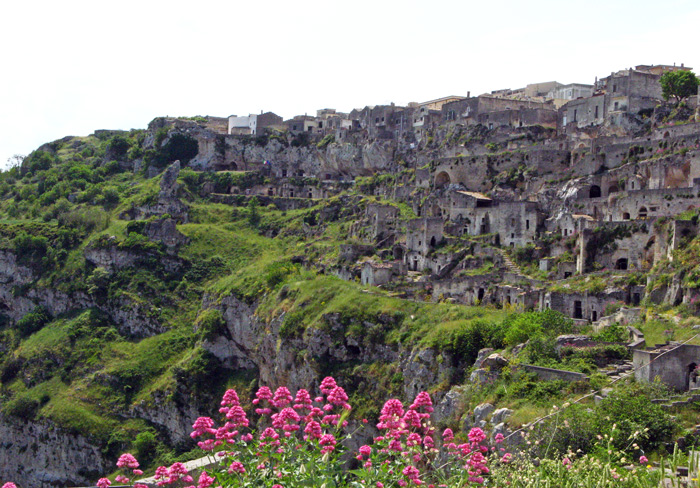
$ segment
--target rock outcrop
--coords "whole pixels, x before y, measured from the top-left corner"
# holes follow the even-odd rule
[[[63,431],[47,420],[22,422],[0,415],[0,479],[15,480],[20,487],[33,488],[88,485],[109,470],[99,447],[86,438]]]

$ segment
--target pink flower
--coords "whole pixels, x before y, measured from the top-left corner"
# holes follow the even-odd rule
[[[323,379],[320,385],[320,389],[322,393],[326,395],[330,394],[333,389],[337,387],[337,384],[334,378],[329,376]]]
[[[420,474],[419,470],[416,467],[412,466],[407,466],[402,471],[403,475],[412,480],[413,480],[418,478]]]
[[[304,438],[306,440],[313,438],[318,439],[322,438],[322,430],[320,425],[318,422],[311,420],[313,421],[308,422],[304,430],[304,433],[307,434]]]
[[[409,408],[413,410],[417,409],[421,407],[425,407],[425,411],[429,413],[433,412],[432,403],[430,396],[426,391],[421,391],[416,397],[413,403]]]
[[[494,439],[495,442],[499,444],[503,442],[505,439],[505,438],[502,433],[497,433]]]
[[[202,471],[202,472],[199,477],[198,482],[197,488],[208,488],[214,483],[215,479],[212,477],[208,475],[206,471]],[[232,391],[234,390],[230,390],[228,391]]]
[[[404,415],[404,411],[402,403],[397,399],[390,399],[385,404],[382,410],[377,427],[380,429],[387,429],[392,430],[400,428],[401,424],[400,420]]]
[[[359,452],[362,456],[366,456],[369,457],[371,453],[371,447],[367,445],[364,445],[359,448]]]
[[[129,453],[123,453],[119,458],[116,464],[118,468],[138,468],[139,464],[133,455]]]
[[[419,414],[414,410],[408,410],[404,416],[403,419],[408,428],[409,427],[421,428],[421,420]]]
[[[281,386],[275,392],[274,397],[271,403],[276,407],[281,409],[287,405],[292,402],[293,398],[288,388]]]
[[[244,410],[241,406],[232,406],[226,414],[226,418],[230,420],[236,427],[247,427],[249,424],[246,414]]]
[[[378,481],[376,484],[376,487],[379,488],[384,488],[384,484]]]
[[[143,475],[143,471],[139,469],[134,469],[133,472],[133,474],[138,475]]]
[[[296,396],[294,400],[294,404],[293,408],[297,410],[303,409],[307,410],[311,410],[313,408],[312,401],[310,395],[308,391],[304,389],[297,390]]]
[[[271,487],[273,488],[284,488],[283,486],[279,484],[276,484]]]
[[[484,434],[483,430],[477,427],[473,428],[472,428],[468,435],[469,440],[473,443],[477,443],[481,442],[486,439],[486,435]]]
[[[214,422],[211,418],[207,417],[199,417],[195,422],[192,427],[193,431],[189,436],[194,439],[206,433],[213,434],[216,432],[213,428]]]
[[[639,461],[641,464],[645,464],[648,463],[648,458],[646,456],[642,455],[641,457],[640,455]]]
[[[242,463],[236,461],[232,463],[229,467],[228,472],[231,473],[237,473],[242,474],[246,472],[246,471]]]
[[[111,485],[111,481],[109,479],[105,478],[101,478],[97,481],[96,486],[99,488],[107,488]],[[2,488],[16,488],[13,484],[9,483],[8,483],[2,486]],[[12,485],[13,486],[8,486],[8,485]]]
[[[442,436],[443,440],[443,441],[448,443],[454,440],[454,434],[451,428],[446,428],[443,432]]]
[[[329,453],[335,449],[336,441],[335,437],[330,434],[324,434],[319,441],[319,445],[322,446],[321,453],[326,454],[324,453]]]

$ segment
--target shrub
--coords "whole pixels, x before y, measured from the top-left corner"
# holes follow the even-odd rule
[[[50,316],[45,308],[40,306],[36,306],[31,313],[26,314],[16,322],[16,327],[22,337],[26,337],[39,330],[47,323],[50,321]]]

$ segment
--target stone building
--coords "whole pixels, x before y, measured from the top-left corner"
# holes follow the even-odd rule
[[[261,113],[259,114],[251,114],[247,116],[240,116],[233,115],[228,118],[228,133],[234,135],[257,135],[263,133],[264,129],[283,126],[283,118],[271,112]]]
[[[635,372],[635,379],[639,381],[652,382],[657,378],[663,383],[677,391],[686,391],[692,388],[700,388],[700,381],[698,377],[700,373],[700,346],[696,345],[671,343],[648,350],[638,349],[633,351],[633,364]]]
[[[443,242],[443,233],[444,223],[442,218],[434,218],[424,218],[414,219],[407,222],[406,247],[406,252],[404,258],[409,270],[414,271],[421,271],[425,266],[425,259],[428,253],[438,247]]]

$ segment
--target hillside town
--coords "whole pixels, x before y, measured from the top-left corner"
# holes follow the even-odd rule
[[[641,66],[617,71],[590,84],[547,82],[475,96],[450,96],[406,106],[369,106],[343,114],[330,108],[285,120],[271,112],[218,119],[210,116],[204,125],[178,119],[156,119],[155,123],[177,125],[197,138],[200,150],[189,166],[211,170],[260,172],[266,180],[244,190],[233,186],[213,195],[223,201],[235,194],[263,197],[289,209],[309,204],[304,199],[328,198],[354,185],[382,199],[405,202],[418,218],[406,220],[395,205],[379,202],[366,206],[364,220],[355,225],[356,248],[344,250],[350,256],[374,255],[380,258],[353,262],[334,270],[339,276],[360,278],[366,285],[392,287],[406,294],[431,293],[433,297],[469,304],[485,303],[557,310],[577,320],[597,322],[609,302],[619,301],[634,307],[644,300],[696,303],[698,291],[671,284],[648,290],[646,284],[630,279],[594,292],[584,286],[567,286],[565,279],[609,272],[631,277],[652,267],[697,232],[697,221],[678,217],[700,205],[700,117],[696,95],[679,109],[663,103],[659,77],[667,71],[691,70],[684,66]],[[521,273],[517,260],[526,256],[538,273]]]

